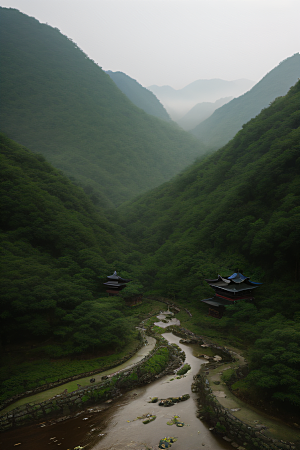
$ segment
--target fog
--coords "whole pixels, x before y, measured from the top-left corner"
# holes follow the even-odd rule
[[[0,0],[1,6],[15,8],[45,23],[58,28],[64,34],[71,38],[93,59],[105,70],[122,71],[145,86],[154,85],[169,85],[176,89],[182,88],[195,80],[217,78],[232,80],[244,78],[257,82],[284,59],[299,51],[299,28],[300,0],[54,0]]]

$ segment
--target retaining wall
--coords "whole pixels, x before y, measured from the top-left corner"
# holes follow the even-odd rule
[[[202,368],[199,374],[194,377],[193,392],[199,392],[199,409],[197,414],[201,419],[205,419],[213,427],[212,431],[220,434],[235,447],[241,450],[295,450],[300,448],[298,442],[297,444],[270,438],[264,435],[264,428],[259,425],[256,427],[252,427],[237,418],[226,408],[221,405],[211,389],[208,381],[203,372],[206,368]]]
[[[140,342],[135,349],[122,358],[113,362],[109,365],[102,367],[93,371],[86,372],[70,377],[62,379],[49,383],[43,385],[16,395],[10,398],[3,402],[0,406],[0,411],[4,409],[8,406],[22,398],[23,398],[54,388],[79,379],[95,375],[102,372],[109,370],[124,363],[130,359],[144,344],[145,337],[143,332],[141,331],[139,336]]]
[[[270,438],[264,435],[264,429],[259,425],[256,427],[252,427],[235,417],[230,410],[222,406],[214,395],[210,387],[209,382],[205,375],[208,365],[204,365],[200,370],[199,374],[194,377],[194,382],[192,386],[192,391],[200,393],[198,399],[199,407],[197,416],[208,421],[212,427],[211,431],[221,434],[231,445],[239,450],[300,450],[300,442],[294,443]],[[222,363],[213,362],[214,366],[224,364],[224,359],[231,360],[233,359],[231,352],[225,348],[209,342],[204,338],[189,331],[182,327],[176,327],[172,332],[183,339],[195,341],[200,344],[205,343],[222,354],[223,359]],[[238,366],[236,369],[237,377],[247,369],[247,366]]]
[[[135,387],[148,383],[168,373],[172,373],[177,367],[181,365],[185,355],[175,347],[171,345],[167,345],[163,338],[157,338],[158,344],[155,349],[140,361],[130,368],[124,369],[112,375],[107,379],[102,382],[92,386],[82,387],[70,393],[63,393],[41,403],[28,403],[1,415],[0,418],[0,431],[5,431],[15,427],[38,421],[42,421],[52,416],[66,416],[75,410],[82,409],[92,403],[104,401],[119,396],[121,391],[133,389]],[[168,348],[169,352],[169,361],[167,367],[159,374],[154,375],[148,374],[140,374],[138,368],[152,357],[161,347]]]

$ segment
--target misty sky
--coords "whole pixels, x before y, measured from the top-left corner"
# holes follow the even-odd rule
[[[0,0],[0,6],[15,8],[45,23],[58,28],[62,33],[73,39],[84,52],[106,70],[121,71],[135,79],[144,86],[167,84],[177,89],[199,79],[221,78],[227,80],[245,78],[258,81],[283,60],[300,51],[300,0],[295,0]]]

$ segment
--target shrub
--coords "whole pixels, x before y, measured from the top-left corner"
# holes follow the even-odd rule
[[[188,372],[189,369],[190,371],[191,367],[189,364],[185,364],[182,368],[178,370],[177,375],[183,375]]]

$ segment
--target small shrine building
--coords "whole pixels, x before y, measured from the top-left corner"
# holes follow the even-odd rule
[[[209,315],[216,318],[222,318],[225,312],[226,306],[234,304],[234,302],[242,300],[253,300],[253,290],[261,285],[263,283],[254,282],[238,271],[227,277],[223,277],[219,274],[217,279],[208,279],[204,280],[216,291],[214,297],[207,299],[201,301],[207,304],[210,306],[209,311]]]
[[[125,279],[119,276],[118,276],[116,271],[114,271],[113,275],[107,276],[107,282],[103,283],[106,287],[106,291],[110,296],[117,295],[125,288],[128,282],[133,281],[130,279]]]

